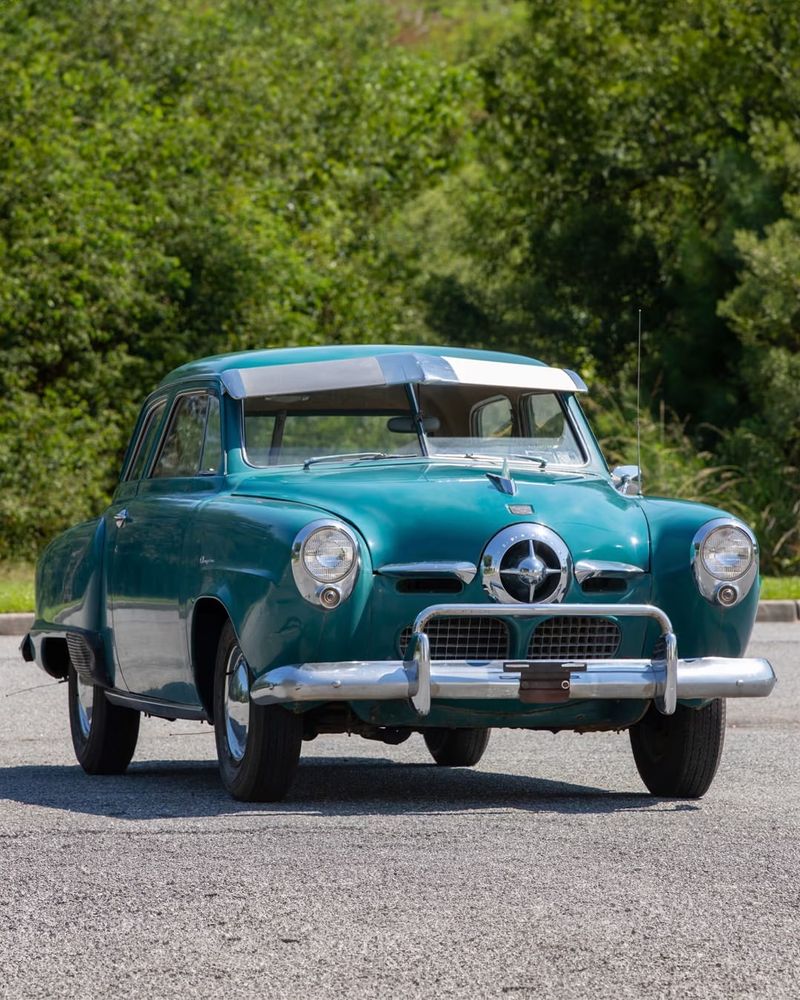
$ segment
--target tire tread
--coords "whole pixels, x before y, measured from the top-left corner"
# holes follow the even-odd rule
[[[491,732],[489,728],[464,728],[456,729],[432,728],[422,733],[427,747],[437,765],[447,767],[474,766],[479,762],[487,747]]]
[[[630,729],[631,743],[638,771],[649,791],[656,796],[682,798],[701,798],[709,788],[717,771],[724,745],[726,708],[724,699],[717,699],[700,709],[695,709],[679,705],[673,716],[661,716],[653,705],[641,721]],[[661,733],[660,739],[664,747],[662,754],[655,753],[653,743],[656,733]]]

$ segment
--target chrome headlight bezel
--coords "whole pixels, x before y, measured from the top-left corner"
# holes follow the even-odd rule
[[[703,597],[710,602],[725,608],[734,607],[742,601],[750,591],[758,575],[759,564],[758,557],[758,546],[755,536],[748,526],[741,522],[732,518],[717,518],[705,523],[696,533],[692,541],[691,556],[692,569],[699,590]],[[736,575],[732,576],[717,575],[711,570],[707,557],[707,545],[714,535],[724,529],[736,531],[741,534],[749,545],[750,553],[749,563]]]
[[[292,573],[299,592],[305,600],[326,610],[333,610],[349,597],[354,587],[358,574],[361,560],[358,539],[352,530],[342,522],[334,519],[318,519],[304,526],[297,534],[292,545],[291,562]],[[310,571],[306,557],[306,548],[310,540],[318,533],[325,530],[341,532],[350,542],[354,556],[353,561],[344,574],[335,579],[326,580],[316,576]]]

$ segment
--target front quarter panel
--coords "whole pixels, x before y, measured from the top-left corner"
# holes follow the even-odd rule
[[[641,503],[650,527],[652,548],[653,602],[669,615],[677,637],[679,656],[686,657],[714,655],[730,657],[742,656],[746,650],[758,606],[759,582],[757,578],[746,597],[735,607],[727,609],[711,603],[700,594],[692,572],[691,557],[692,541],[697,530],[705,523],[721,516],[730,516],[719,510],[702,504],[658,498],[642,498]]]
[[[369,632],[369,597],[372,587],[372,567],[367,546],[359,534],[360,567],[353,593],[334,610],[324,610],[301,597],[291,572],[291,549],[296,535],[306,524],[321,517],[321,511],[303,505],[235,495],[220,497],[206,504],[198,514],[187,554],[187,604],[191,630],[194,604],[199,597],[214,597],[224,605],[237,633],[246,658],[255,676],[279,665],[319,659],[323,652],[326,659],[353,659],[353,651],[360,648]]]

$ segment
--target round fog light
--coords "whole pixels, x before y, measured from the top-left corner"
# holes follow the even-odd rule
[[[738,597],[738,593],[735,587],[728,585],[722,585],[717,592],[717,598],[720,604],[726,607],[729,607],[735,604]]]
[[[330,586],[326,586],[321,589],[319,593],[319,599],[323,607],[330,609],[337,607],[341,599],[341,595],[337,588]]]

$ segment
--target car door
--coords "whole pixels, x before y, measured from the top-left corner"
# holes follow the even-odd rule
[[[116,659],[127,687],[133,693],[183,704],[197,705],[184,623],[183,580],[187,571],[184,558],[184,544],[187,528],[196,509],[217,486],[222,459],[218,397],[209,389],[178,391],[145,474],[139,479],[135,496],[126,499],[113,514],[114,541],[109,576],[108,593]]]

